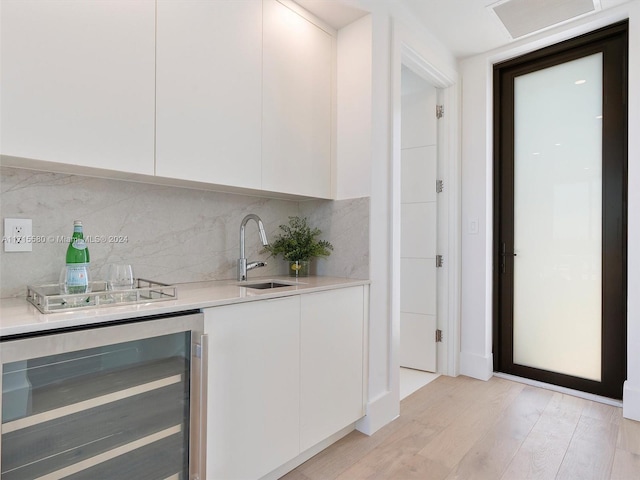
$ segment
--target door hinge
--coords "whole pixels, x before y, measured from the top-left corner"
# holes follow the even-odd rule
[[[442,255],[436,255],[436,268],[444,267],[443,266],[444,261]]]
[[[444,115],[444,105],[436,105],[436,118],[439,119],[443,117]]]
[[[444,186],[443,180],[436,180],[436,193],[442,193]]]
[[[438,342],[442,342],[442,339],[443,333],[441,329],[436,329],[435,334],[435,340],[438,344]]]

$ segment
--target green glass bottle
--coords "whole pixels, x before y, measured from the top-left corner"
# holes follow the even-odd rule
[[[90,257],[88,248],[84,239],[82,222],[77,219],[74,223],[74,229],[72,237],[66,253],[66,264],[67,268],[66,281],[66,292],[72,294],[77,293],[86,293],[90,292],[89,272]]]

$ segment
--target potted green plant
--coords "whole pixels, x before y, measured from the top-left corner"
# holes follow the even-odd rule
[[[315,257],[325,257],[330,255],[334,245],[325,240],[317,240],[322,232],[317,228],[312,228],[308,226],[306,218],[301,218],[297,216],[289,217],[289,223],[278,227],[283,232],[276,236],[274,241],[263,250],[275,257],[282,255],[283,259],[289,263],[289,275],[294,276],[308,276],[309,272],[309,267],[311,259]]]

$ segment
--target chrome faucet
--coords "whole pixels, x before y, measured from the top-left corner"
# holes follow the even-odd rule
[[[268,246],[268,242],[262,221],[256,214],[247,214],[241,222],[240,231],[240,257],[237,262],[238,281],[243,281],[247,280],[247,272],[252,269],[260,267],[266,266],[266,262],[252,262],[248,263],[245,257],[245,229],[246,225],[249,220],[255,220],[258,226],[258,232],[263,246]]]

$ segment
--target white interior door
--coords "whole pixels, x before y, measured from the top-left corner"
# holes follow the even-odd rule
[[[400,311],[400,366],[435,372],[437,354],[435,338],[437,315],[436,248],[437,244],[437,201],[436,184],[437,162],[437,126],[436,111],[437,89],[431,85],[404,66],[402,70],[401,165],[401,222]]]

